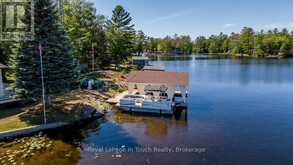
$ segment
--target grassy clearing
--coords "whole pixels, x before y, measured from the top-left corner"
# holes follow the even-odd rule
[[[13,129],[23,128],[29,126],[31,126],[25,122],[21,120],[19,115],[25,112],[23,110],[22,108],[14,108],[0,107],[0,131],[7,131]]]
[[[21,120],[19,116],[11,116],[11,117],[3,119],[0,120],[0,132],[5,131],[11,130],[14,129],[24,128],[30,126],[32,126],[26,122]]]

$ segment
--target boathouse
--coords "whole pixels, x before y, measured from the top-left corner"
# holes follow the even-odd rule
[[[133,56],[132,59],[132,63],[133,65],[137,65],[141,67],[143,67],[149,64],[149,58],[145,56]]]
[[[0,98],[4,97],[4,87],[2,75],[2,70],[6,68],[8,68],[8,67],[0,63]]]
[[[183,98],[184,102],[186,102],[186,94],[189,77],[188,78],[188,73],[182,72],[176,72],[154,71],[132,71],[129,75],[127,80],[128,84],[128,93],[130,94],[147,95],[152,95],[157,98],[160,97],[166,97],[171,100],[175,98],[174,97],[175,93],[181,93]]]

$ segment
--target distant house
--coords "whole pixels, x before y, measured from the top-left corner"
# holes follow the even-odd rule
[[[173,99],[176,92],[180,92],[183,97],[185,103],[186,99],[185,95],[187,90],[188,81],[189,77],[188,78],[188,73],[182,72],[175,72],[155,71],[134,71],[129,74],[127,81],[128,83],[128,93],[131,94],[149,95],[153,95],[155,97],[159,97],[163,96],[166,97],[171,100]]]
[[[2,69],[8,68],[8,67],[0,63],[0,98],[4,96],[4,87],[2,75]]]
[[[143,67],[149,64],[149,58],[145,56],[133,56],[132,59],[132,63],[133,65],[137,65],[141,67]]]

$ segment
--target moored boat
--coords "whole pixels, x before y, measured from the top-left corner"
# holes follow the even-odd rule
[[[143,95],[126,95],[121,99],[117,105],[121,110],[131,112],[136,112],[151,113],[164,114],[171,115],[173,114],[172,105],[172,101],[167,99],[153,99]]]

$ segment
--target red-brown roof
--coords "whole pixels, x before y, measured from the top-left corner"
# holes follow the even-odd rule
[[[154,71],[132,71],[129,75],[127,81],[127,82],[132,83],[142,83],[159,84],[178,85],[187,86],[188,82],[188,73],[182,72],[166,72],[160,71],[162,72]]]
[[[0,63],[0,69],[8,68],[9,67],[5,65]]]

